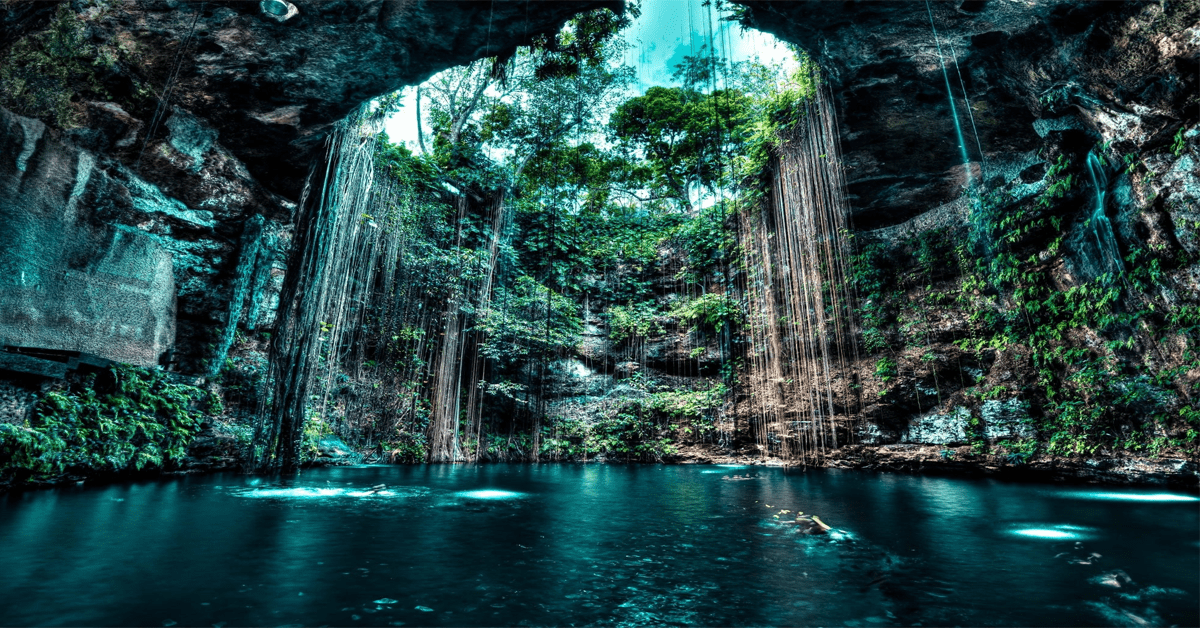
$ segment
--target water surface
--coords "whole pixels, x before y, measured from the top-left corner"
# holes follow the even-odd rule
[[[0,624],[5,625],[532,625],[1059,625],[1200,625],[1200,505],[1194,497],[1157,490],[1101,489],[830,470],[737,469],[706,466],[561,465],[364,467],[308,471],[289,483],[229,474],[34,491],[0,497]],[[828,536],[802,536],[773,517],[785,509],[817,514],[836,529]],[[759,475],[743,482],[721,479],[732,473]]]

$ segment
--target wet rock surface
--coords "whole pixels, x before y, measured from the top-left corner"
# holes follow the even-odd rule
[[[948,414],[934,413],[922,416],[911,422],[901,438],[902,442],[926,444],[960,444],[968,440],[967,431],[970,412],[962,408],[957,408]]]
[[[357,464],[362,463],[364,457],[345,443],[340,437],[332,435],[321,436],[317,443],[317,455],[312,463],[319,466],[335,466]]]

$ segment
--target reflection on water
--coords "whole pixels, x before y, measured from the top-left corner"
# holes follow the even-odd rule
[[[456,494],[460,497],[475,499],[484,499],[488,500],[499,499],[513,499],[523,496],[518,492],[498,490],[486,489],[484,490],[463,491]]]
[[[1061,493],[1061,496],[1072,499],[1116,501],[1149,502],[1198,502],[1200,498],[1194,496],[1174,493],[1165,493],[1113,492],[1091,492],[1074,491]]]
[[[232,475],[189,477],[116,485],[37,491],[0,497],[0,625],[427,625],[480,626],[525,624],[699,625],[1059,625],[1198,624],[1198,514],[1192,496],[1113,489],[1103,492],[995,482],[837,471],[756,468],[755,482],[724,482],[720,476],[737,467],[577,465],[425,466],[313,470],[286,482]],[[819,516],[834,528],[826,535],[801,535],[789,519],[800,511]]]

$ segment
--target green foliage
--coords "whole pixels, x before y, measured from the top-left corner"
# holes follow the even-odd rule
[[[889,382],[898,375],[898,366],[896,361],[890,357],[884,357],[877,360],[875,368],[875,375],[885,384]]]
[[[1134,346],[1142,319],[1157,318],[1157,335],[1195,332],[1192,304],[1180,304],[1159,315],[1144,295],[1165,282],[1166,273],[1157,258],[1136,248],[1127,255],[1127,271],[1065,288],[1053,282],[1046,270],[1055,264],[1065,235],[1060,203],[1075,181],[1070,158],[1059,156],[1046,173],[1047,189],[1032,203],[1014,203],[1004,193],[981,194],[972,212],[978,250],[959,250],[963,271],[961,304],[970,310],[970,320],[977,325],[977,336],[958,341],[962,349],[1011,351],[1036,374],[1036,386],[1023,392],[1036,392],[1043,400],[1039,430],[1053,455],[1090,455],[1100,447],[1160,449],[1163,443],[1142,435],[1139,423],[1160,421],[1170,395],[1164,392],[1189,366],[1155,372],[1147,365],[1124,362],[1118,355]],[[1029,251],[1031,243],[1047,242],[1043,252]],[[1079,341],[1097,335],[1101,343]],[[1013,393],[999,387],[992,390],[1007,395]],[[973,391],[981,400],[993,396]],[[1134,307],[1138,299],[1148,306]]]
[[[545,426],[540,454],[549,457],[562,457],[582,459],[604,456],[611,459],[635,460],[649,462],[658,462],[676,453],[677,448],[671,438],[665,435],[657,425],[639,415],[635,407],[600,418],[593,422],[557,419],[552,426]]]
[[[300,446],[300,464],[310,463],[319,456],[319,442],[322,437],[333,433],[332,429],[325,419],[316,412],[312,412],[308,419],[304,423]]]
[[[706,418],[711,422],[716,411],[721,407],[729,393],[729,389],[724,383],[719,383],[706,389],[696,390],[663,391],[652,394],[646,406],[651,410],[662,413],[668,417],[676,420],[687,419],[699,419]]]
[[[519,276],[511,287],[498,286],[488,309],[482,313],[474,329],[485,333],[487,340],[479,349],[483,355],[505,367],[524,359],[546,353],[554,355],[577,344],[583,324],[576,304],[566,297],[549,289],[527,276]],[[489,390],[497,394],[505,394],[503,385],[493,384]]]
[[[379,450],[389,463],[412,464],[418,464],[426,461],[428,453],[427,435],[423,432],[399,432],[394,440],[385,441],[380,443]]]
[[[109,394],[98,393],[89,384],[79,393],[55,391],[47,393],[35,406],[33,418],[23,425],[0,424],[0,478],[49,482],[71,471],[112,473],[174,466],[185,460],[187,446],[199,430],[204,406],[209,413],[216,409],[212,395],[201,389],[173,382],[164,372],[117,365],[110,370],[117,382],[117,389]]]
[[[942,228],[923,232],[906,243],[911,251],[921,276],[919,281],[926,282],[957,267],[957,261],[951,235],[948,229]]]
[[[619,343],[627,339],[636,338],[643,338],[663,333],[664,329],[658,320],[661,315],[655,302],[643,302],[641,303],[630,303],[625,306],[613,306],[608,309],[609,327],[609,337],[615,343]]]
[[[567,460],[584,461],[597,458],[634,462],[659,462],[678,453],[678,446],[663,427],[631,411],[622,410],[591,420],[556,416],[547,418],[541,429],[538,452],[542,460]],[[530,458],[533,451],[533,439],[530,433],[515,433],[505,436],[484,433],[480,449],[481,459],[498,461]]]
[[[1049,168],[1045,178],[1047,182],[1046,188],[1038,200],[1038,205],[1043,209],[1051,207],[1056,199],[1065,196],[1075,181],[1074,175],[1070,174],[1058,176],[1071,165],[1064,156],[1060,155],[1057,161]]]
[[[415,155],[405,146],[392,143],[386,133],[380,133],[377,141],[376,160],[382,170],[398,181],[405,182],[416,194],[436,194],[442,191],[440,169],[433,158]]]
[[[743,126],[745,149],[738,159],[736,168],[738,180],[749,177],[756,179],[762,176],[769,162],[772,150],[785,142],[795,126],[806,114],[806,105],[815,95],[822,82],[819,68],[806,53],[797,53],[798,67],[783,81],[775,82],[759,67],[751,66],[746,73],[759,85],[749,89],[756,94]]]
[[[741,304],[731,298],[726,294],[711,292],[697,297],[680,299],[670,309],[669,316],[678,319],[683,326],[690,328],[706,325],[720,332],[727,325],[731,327],[740,327],[744,322],[744,316]]]
[[[1184,127],[1181,126],[1173,137],[1171,149],[1172,154],[1177,157],[1181,156],[1185,148],[1185,144],[1183,135],[1184,133]]]
[[[703,208],[678,223],[666,229],[662,240],[672,242],[686,253],[686,264],[676,277],[697,284],[703,283],[703,277],[718,268],[720,264],[728,262],[729,252],[736,247],[735,237],[725,225],[735,207],[732,203],[721,202]]]
[[[584,459],[602,456],[610,458],[651,462],[660,461],[677,453],[676,437],[694,438],[710,436],[715,430],[715,418],[730,390],[723,384],[717,383],[705,389],[660,391],[643,398],[627,399],[612,411],[593,421],[557,417],[543,428],[542,455],[554,458]]]
[[[629,5],[623,13],[619,15],[606,8],[596,9],[579,14],[567,22],[563,29],[553,34],[541,34],[534,37],[532,48],[539,61],[535,74],[540,80],[578,76],[582,67],[602,65],[617,51],[613,49],[619,45],[616,36],[620,31],[629,26],[641,12],[637,3]]]
[[[83,96],[105,99],[111,98],[100,78],[127,52],[118,46],[93,44],[87,37],[84,24],[67,3],[58,8],[48,26],[43,30],[29,34],[12,45],[0,59],[0,105],[22,115],[39,118],[62,128],[77,126],[78,113],[73,102]]]
[[[619,105],[611,117],[608,125],[612,140],[645,159],[646,167],[631,169],[630,176],[633,185],[648,189],[662,189],[681,209],[690,210],[692,206],[690,198],[694,188],[699,186],[712,188],[720,182],[725,162],[724,156],[741,142],[740,126],[744,123],[748,104],[744,95],[739,92],[720,90],[707,94],[683,88],[655,86],[648,89],[644,95],[632,98]]]
[[[874,353],[889,348],[883,329],[893,322],[886,293],[891,281],[889,270],[894,267],[888,258],[888,248],[881,243],[874,243],[860,248],[850,259],[850,281],[859,299],[859,312],[862,329],[863,345],[867,352]]]

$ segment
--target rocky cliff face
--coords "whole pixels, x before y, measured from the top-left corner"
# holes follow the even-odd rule
[[[1124,153],[1166,143],[1185,118],[1193,121],[1200,102],[1197,68],[1200,39],[1200,9],[1195,2],[1050,2],[1022,3],[1000,0],[909,2],[778,2],[746,0],[743,22],[804,47],[826,72],[837,101],[855,225],[867,229],[897,224],[958,198],[971,177],[1006,182],[1042,161],[1036,155],[1048,134],[1073,129],[1100,140],[1117,142]]]
[[[152,365],[174,344],[174,369],[195,375],[219,370],[238,325],[251,331],[271,326],[291,235],[291,219],[305,176],[331,125],[368,99],[420,81],[438,71],[488,55],[503,54],[583,10],[612,2],[411,2],[401,1],[193,2],[132,0],[118,3],[64,2],[10,3],[0,9],[0,51],[10,63],[29,65],[29,73],[5,75],[9,105],[22,108],[27,117],[5,114],[0,141],[13,148],[4,166],[15,173],[3,193],[7,240],[61,255],[46,243],[45,234],[57,234],[80,243],[73,264],[112,258],[112,252],[136,247],[144,267],[168,254],[170,264],[151,273],[161,292],[150,312],[131,315],[118,308],[108,308],[69,282],[34,297],[8,295],[5,340],[10,346],[82,347],[109,359]],[[114,351],[113,335],[102,321],[123,320],[147,339],[140,349]],[[45,312],[109,311],[76,316],[90,331],[76,331],[71,341],[51,342],[70,318],[49,325]],[[19,58],[22,38],[67,33],[47,53]],[[5,268],[34,264],[31,252],[15,248],[6,253]],[[27,172],[19,165],[42,163],[52,155],[65,164]],[[39,202],[57,223],[34,219]],[[39,315],[16,314],[36,300]],[[56,258],[37,263],[51,269],[67,263]],[[159,323],[155,333],[145,332],[151,318]],[[36,71],[56,78],[43,84]],[[88,235],[71,235],[77,223]]]
[[[286,242],[288,201],[265,192],[238,161],[217,144],[195,139],[205,127],[180,110],[168,120],[168,135],[154,153],[128,166],[119,159],[122,149],[129,151],[141,128],[133,118],[111,103],[90,103],[87,110],[97,125],[66,131],[47,128],[42,122],[0,111],[0,126],[6,147],[0,168],[7,173],[0,198],[5,243],[3,276],[14,286],[4,294],[3,342],[4,346],[88,353],[105,359],[141,365],[170,364],[186,372],[202,372],[225,320],[240,320],[251,328],[270,321],[280,273],[281,242]],[[241,302],[233,306],[232,290],[239,281],[255,287],[245,316]],[[246,237],[271,240],[267,247],[253,247]],[[149,182],[147,175],[159,178],[160,185]]]
[[[103,199],[121,198],[150,212],[166,209],[139,194],[136,177],[120,182],[97,165],[96,157],[54,139],[41,122],[0,112],[0,237],[4,244],[0,257],[0,345],[21,349],[24,355],[0,353],[0,360],[20,361],[9,366],[61,377],[68,360],[44,360],[46,352],[66,358],[84,354],[145,366],[167,362],[175,340],[176,288],[170,253],[146,231],[105,220]]]
[[[1114,268],[1112,251],[1158,269],[1154,283],[1130,292],[1123,312],[1194,306],[1200,290],[1200,182],[1197,178],[1200,35],[1200,6],[1193,0],[1126,2],[972,0],[947,2],[742,1],[744,22],[804,47],[825,70],[837,109],[859,242],[884,245],[901,316],[878,330],[896,351],[890,372],[875,355],[860,362],[867,422],[855,437],[873,445],[956,447],[974,439],[1025,439],[1039,410],[1023,403],[1039,377],[1025,350],[974,350],[962,343],[981,334],[975,291],[956,270],[960,258],[942,255],[977,236],[969,216],[983,202],[963,194],[967,188],[996,190],[1004,198],[989,205],[997,214],[1028,212],[1027,226],[1008,250],[1060,292],[1077,288]],[[0,112],[0,281],[10,285],[0,297],[0,344],[85,353],[142,364],[158,363],[175,336],[175,369],[199,375],[219,367],[236,331],[270,327],[304,176],[331,124],[371,97],[417,82],[446,67],[511,50],[578,12],[612,2],[439,2],[422,0],[215,2],[152,0],[7,3],[0,11],[0,54],[11,54],[22,38],[65,20],[81,34],[78,45],[103,62],[68,67],[75,93],[59,114],[30,107],[23,116]],[[668,329],[644,346],[612,345],[593,315],[577,362],[556,366],[562,403],[593,404],[618,385],[593,371],[652,368],[665,377],[688,376],[677,364],[715,368],[716,342]],[[1194,339],[1156,334],[1174,318],[1139,318],[1107,336],[1085,325],[1071,331],[1075,345],[1099,349],[1116,342],[1115,363],[1181,370],[1181,383],[1149,389],[1171,413],[1194,405]],[[1120,382],[1133,395],[1144,380],[1129,371]],[[1112,242],[1097,237],[1099,222],[1112,223]],[[1088,153],[1104,154],[1111,161],[1093,169]],[[996,297],[995,311],[1014,305],[1010,294]],[[14,369],[63,369],[29,362]],[[1056,192],[1065,174],[1074,180]]]
[[[1195,404],[1196,340],[1190,316],[1200,290],[1195,242],[1200,186],[1196,173],[1199,101],[1200,7],[1196,2],[1116,3],[971,1],[967,2],[747,2],[742,21],[803,46],[824,69],[837,104],[859,255],[884,273],[859,275],[860,286],[881,282],[864,296],[864,329],[875,348],[855,367],[862,376],[862,442],[885,447],[932,447],[934,458],[989,451],[985,444],[1063,439],[1092,429],[1132,450],[1136,441],[1185,444],[1195,424],[1182,419]],[[1078,452],[1100,457],[1112,448],[1079,446]],[[1112,309],[1109,318],[1082,313],[1089,306]],[[995,448],[1023,460],[1031,453]]]

